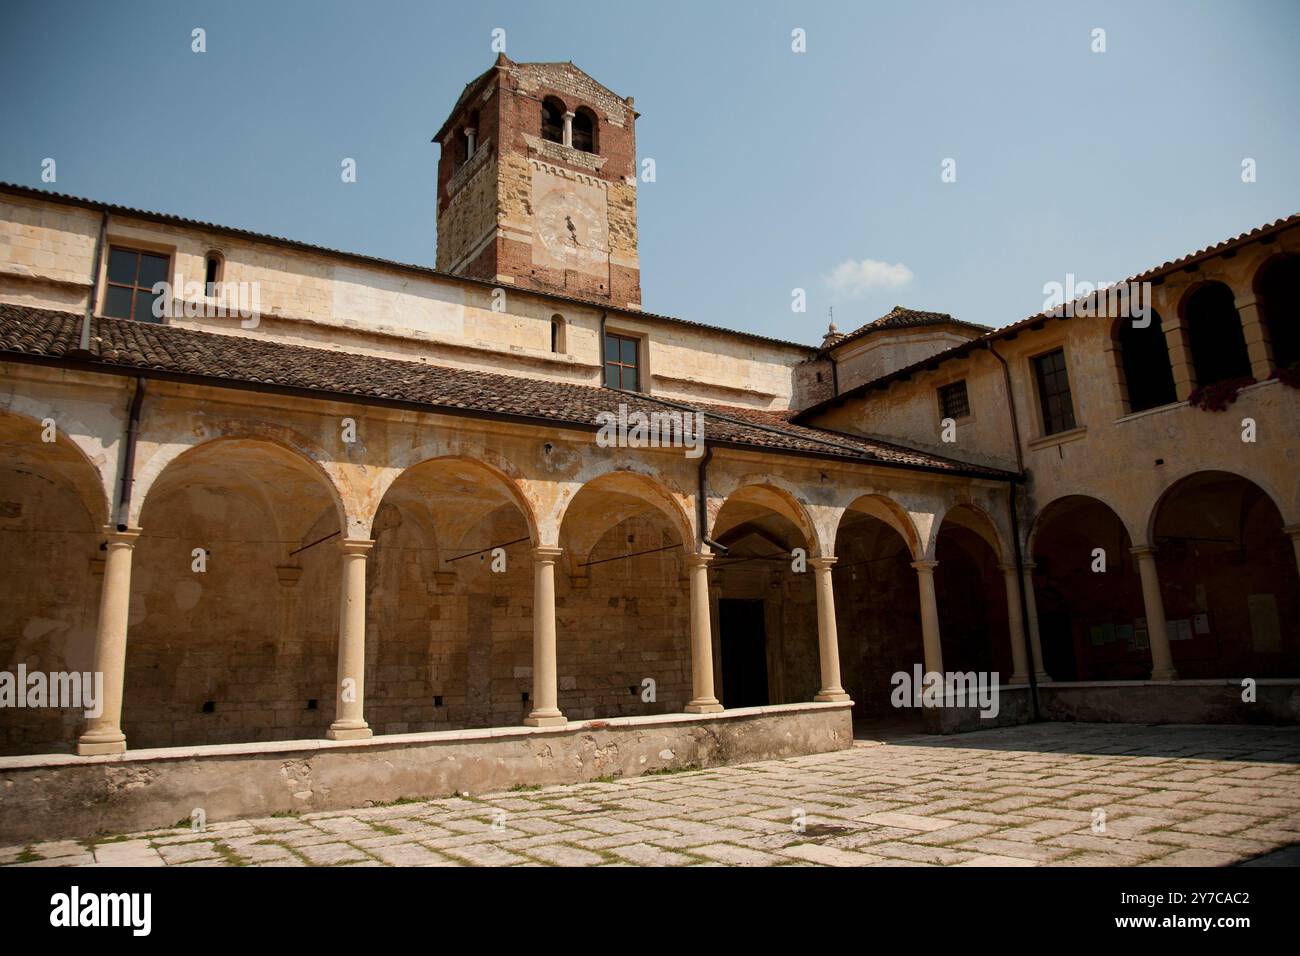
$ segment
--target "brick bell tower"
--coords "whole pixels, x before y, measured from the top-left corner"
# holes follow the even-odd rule
[[[437,269],[499,283],[582,298],[619,308],[641,308],[636,210],[635,112],[632,98],[621,98],[570,63],[515,63],[501,53],[493,66],[466,86],[434,140],[441,146],[438,173]]]

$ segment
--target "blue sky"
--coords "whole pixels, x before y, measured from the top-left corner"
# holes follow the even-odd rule
[[[643,300],[648,310],[807,343],[820,342],[830,305],[844,331],[902,304],[988,325],[1003,325],[1041,309],[1047,282],[1116,280],[1300,209],[1300,4],[1295,2],[889,3],[852,2],[279,3],[9,2],[0,36],[0,179],[40,187],[41,161],[56,158],[58,191],[207,220],[407,262],[434,262],[436,131],[465,83],[491,64],[491,30],[504,27],[512,60],[571,60],[619,94],[637,98],[639,155],[656,162],[657,181],[641,185],[639,207]],[[358,182],[340,182],[342,158],[357,159]],[[192,28],[206,29],[207,53],[190,52]],[[807,289],[807,313],[791,312],[793,288]],[[791,52],[793,28],[806,30],[807,53]],[[941,163],[955,158],[957,182],[941,183]],[[1257,181],[1241,182],[1245,158],[1256,160]],[[1092,52],[1095,28],[1106,30],[1106,53]]]

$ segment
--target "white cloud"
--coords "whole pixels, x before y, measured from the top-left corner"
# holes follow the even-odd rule
[[[835,267],[827,278],[830,288],[839,293],[849,295],[858,295],[870,290],[897,288],[907,284],[914,278],[914,274],[906,265],[899,263],[891,265],[885,262],[871,259],[865,259],[860,261],[846,260]]]

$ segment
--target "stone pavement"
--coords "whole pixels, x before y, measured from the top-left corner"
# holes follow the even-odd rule
[[[1300,727],[1163,727],[1057,723],[985,731],[951,737],[911,737],[883,743],[861,741],[848,751],[735,766],[484,795],[407,802],[347,811],[214,823],[200,833],[175,828],[90,841],[70,840],[0,848],[0,864],[145,866],[638,865],[1022,866],[1300,864]]]

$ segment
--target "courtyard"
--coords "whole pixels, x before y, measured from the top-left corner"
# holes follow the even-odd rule
[[[1165,726],[1047,723],[941,737],[862,732],[852,748],[834,753],[499,793],[449,795],[350,810],[219,822],[136,833],[1,847],[0,866],[787,866],[1200,866],[1300,864],[1300,727]]]

